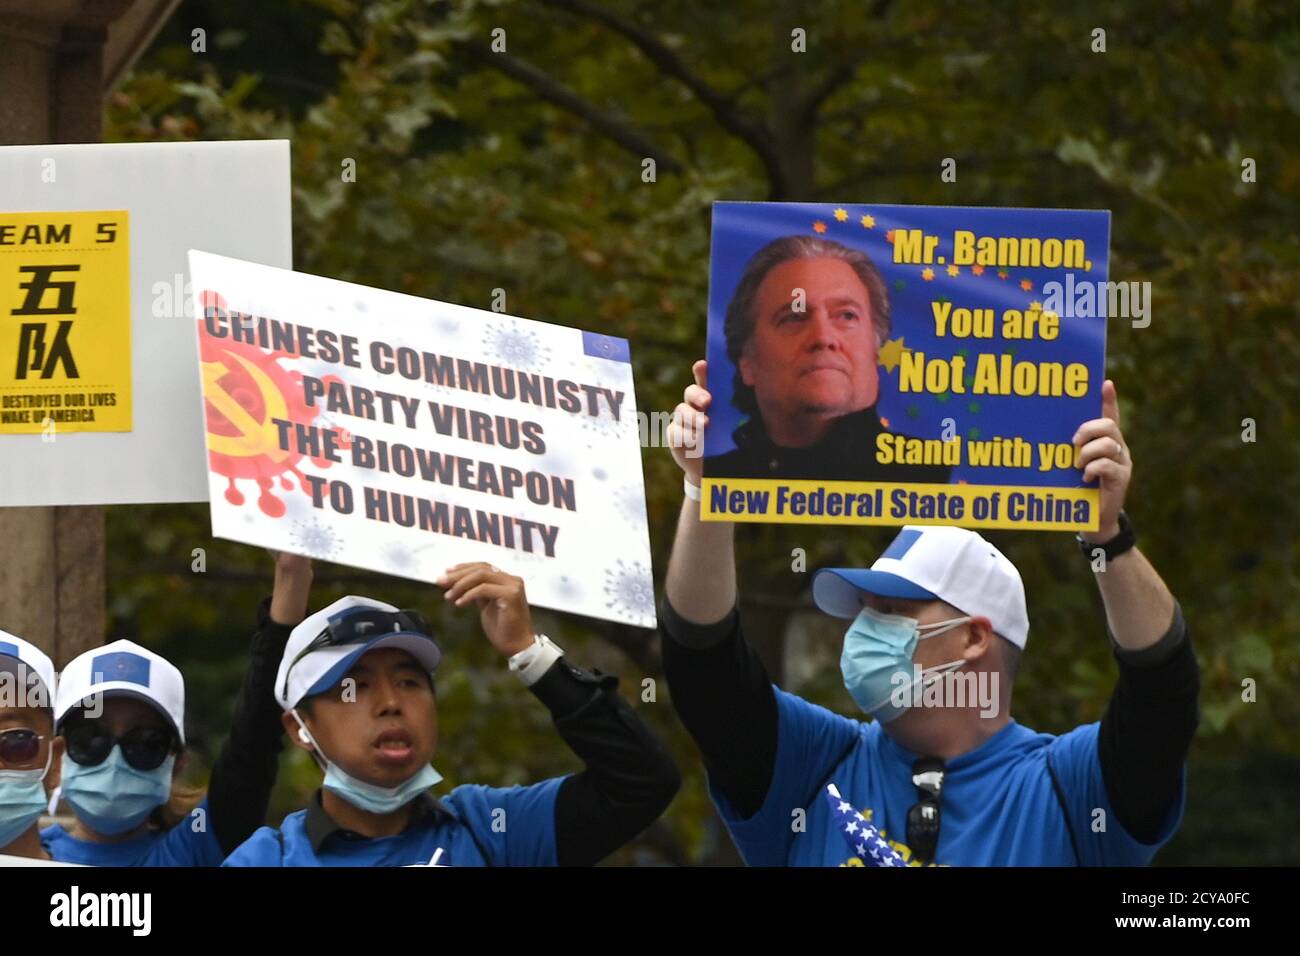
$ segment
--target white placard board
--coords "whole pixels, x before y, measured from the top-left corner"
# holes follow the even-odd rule
[[[129,432],[74,432],[55,428],[44,434],[0,434],[0,507],[205,501],[208,487],[203,440],[203,404],[195,370],[195,341],[186,284],[188,249],[195,246],[281,267],[292,266],[289,143],[280,140],[249,142],[18,146],[0,147],[0,213],[121,210],[129,215],[131,420]],[[18,325],[10,315],[0,314],[0,358],[11,363],[18,352]],[[6,237],[14,244],[23,237],[12,229]],[[0,247],[21,256],[21,248],[13,244]],[[7,301],[15,302],[16,290],[8,290]]]
[[[213,535],[428,582],[458,562],[484,561],[524,578],[531,604],[643,627],[656,625],[638,416],[627,340],[264,266],[197,251],[190,254],[201,372],[206,403]]]

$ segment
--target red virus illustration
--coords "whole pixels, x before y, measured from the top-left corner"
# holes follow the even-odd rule
[[[286,513],[286,504],[275,492],[275,485],[288,492],[295,487],[289,476],[296,478],[300,489],[306,490],[305,478],[298,467],[303,455],[294,449],[281,449],[275,419],[310,425],[319,417],[319,409],[308,405],[303,397],[302,372],[284,370],[278,360],[292,355],[286,352],[267,352],[253,344],[210,336],[201,317],[199,321],[200,360],[204,385],[207,440],[211,470],[227,478],[226,500],[234,506],[244,505],[245,497],[236,484],[239,479],[253,479],[259,488],[258,508],[269,517],[280,518]],[[226,312],[226,302],[220,294],[205,290],[201,297],[202,308]],[[350,447],[349,436],[338,428],[328,428],[339,437],[339,446]],[[318,468],[327,468],[331,462],[321,458],[309,458]],[[322,380],[328,383],[341,380],[331,375]]]

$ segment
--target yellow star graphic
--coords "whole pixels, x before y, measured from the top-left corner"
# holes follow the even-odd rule
[[[928,281],[932,281],[934,277],[934,270],[928,267],[922,271],[922,276],[923,280]]]
[[[886,342],[878,351],[878,364],[888,372],[894,371],[900,363],[902,354],[911,351],[906,345],[903,336]]]
[[[1041,303],[1035,300],[1030,302],[1028,308],[1031,311],[1036,311],[1042,309]]]
[[[834,216],[837,221],[842,222],[846,221],[848,217],[848,214],[846,210],[842,208],[838,208],[834,210]]]
[[[960,271],[959,267],[955,265],[950,265],[947,269],[947,273],[950,277],[954,277],[959,275]]]
[[[874,216],[869,215],[864,215],[859,219],[862,226],[869,229],[874,228],[875,222]]]

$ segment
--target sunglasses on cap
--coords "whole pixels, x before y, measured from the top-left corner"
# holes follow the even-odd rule
[[[136,770],[147,771],[156,769],[163,764],[169,755],[178,749],[175,733],[168,729],[153,727],[136,727],[116,737],[106,724],[98,720],[86,720],[67,727],[63,734],[67,756],[81,766],[97,766],[107,758],[115,745],[120,746],[124,760]]]
[[[420,612],[407,609],[391,612],[373,608],[351,608],[330,619],[326,627],[294,657],[285,673],[282,696],[287,698],[289,676],[294,666],[311,653],[326,647],[363,643],[385,634],[404,632],[421,634],[431,640],[435,640],[428,625]]]
[[[15,728],[0,731],[0,764],[12,767],[35,763],[39,754],[42,741],[48,737],[25,728]]]

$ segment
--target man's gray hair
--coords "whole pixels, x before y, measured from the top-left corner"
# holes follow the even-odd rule
[[[884,280],[876,266],[865,253],[832,240],[806,235],[793,235],[774,239],[757,252],[749,261],[726,311],[724,331],[728,357],[735,368],[732,403],[740,410],[752,415],[758,410],[753,389],[744,383],[739,367],[740,358],[754,331],[756,317],[755,310],[758,289],[770,271],[788,260],[830,258],[846,262],[854,271],[868,291],[871,316],[876,332],[877,347],[883,345],[891,330],[890,304]]]

